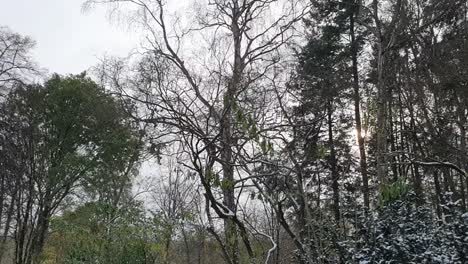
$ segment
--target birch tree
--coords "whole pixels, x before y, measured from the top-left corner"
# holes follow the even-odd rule
[[[192,5],[193,16],[171,16],[169,4],[162,0],[108,1],[93,1],[86,4],[107,3],[113,8],[127,4],[137,13],[133,16],[146,34],[144,45],[145,54],[136,71],[140,74],[130,84],[117,76],[110,74],[113,84],[126,97],[142,103],[147,115],[138,117],[141,121],[161,126],[166,133],[177,134],[191,160],[186,166],[196,172],[203,187],[208,208],[206,217],[211,218],[210,210],[224,221],[224,239],[212,232],[222,246],[226,263],[239,263],[239,239],[252,262],[259,258],[253,248],[251,235],[239,209],[239,199],[249,174],[245,169],[258,161],[262,150],[266,151],[268,143],[264,137],[269,126],[273,125],[271,102],[268,89],[268,80],[274,77],[273,71],[281,61],[279,55],[283,46],[295,37],[293,29],[307,11],[306,7],[295,1],[263,0],[233,1],[198,1]],[[133,87],[133,91],[128,90],[127,84]]]

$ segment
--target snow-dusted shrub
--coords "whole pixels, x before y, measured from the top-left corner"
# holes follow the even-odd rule
[[[463,213],[457,202],[447,202],[444,206],[444,220],[439,220],[430,206],[416,206],[414,194],[410,193],[399,199],[382,207],[373,215],[369,216],[367,220],[362,222],[362,227],[348,240],[340,243],[349,263],[466,263],[468,254],[468,213]]]

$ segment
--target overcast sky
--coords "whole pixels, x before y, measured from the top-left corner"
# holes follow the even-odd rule
[[[138,43],[140,39],[123,28],[109,22],[106,17],[105,8],[96,9],[83,13],[81,9],[82,0],[0,0],[0,25],[9,27],[12,31],[32,37],[37,43],[33,56],[41,67],[48,69],[50,73],[56,72],[61,74],[74,73],[79,73],[96,64],[99,58],[106,54],[120,56],[126,56]]]

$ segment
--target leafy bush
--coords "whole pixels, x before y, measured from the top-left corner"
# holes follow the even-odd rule
[[[68,264],[83,263],[100,263],[104,264],[123,263],[129,264],[154,263],[154,257],[151,244],[146,237],[146,233],[143,212],[138,206],[117,209],[107,204],[95,203],[89,203],[72,212],[67,212],[61,217],[55,218],[52,223],[52,233],[48,241],[48,245],[46,249],[46,263],[64,263]]]

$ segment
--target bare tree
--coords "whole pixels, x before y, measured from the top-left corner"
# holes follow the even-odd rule
[[[226,263],[239,263],[239,238],[252,262],[256,259],[248,229],[238,211],[239,198],[249,174],[244,167],[252,165],[268,144],[264,137],[272,120],[268,118],[273,97],[268,89],[268,84],[274,68],[280,61],[278,54],[283,46],[295,37],[293,29],[307,11],[299,2],[275,0],[223,1],[207,1],[194,3],[195,15],[191,18],[169,16],[165,2],[161,0],[134,0],[130,1],[112,0],[90,0],[86,4],[107,3],[116,6],[128,3],[136,10],[138,21],[147,34],[145,57],[138,66],[139,77],[130,82],[134,92],[127,89],[123,81],[111,81],[127,97],[142,103],[146,108],[146,115],[139,120],[161,126],[166,133],[177,134],[191,159],[191,164],[185,164],[198,174],[209,207],[224,221],[224,241],[218,240],[223,246]],[[198,44],[190,48],[191,41]]]
[[[38,70],[37,66],[32,59],[30,53],[36,42],[29,37],[12,32],[8,27],[0,26],[0,94],[4,94],[10,90],[13,83],[18,82],[25,83],[33,74],[37,74]]]
[[[186,263],[190,263],[191,257],[188,243],[186,240],[186,229],[188,226],[189,220],[195,211],[194,208],[198,207],[197,191],[197,186],[196,179],[190,179],[189,175],[190,171],[181,165],[181,161],[183,160],[183,156],[181,152],[177,150],[179,144],[174,144],[172,150],[175,155],[168,155],[164,161],[166,170],[160,172],[161,176],[158,180],[151,193],[151,197],[154,204],[151,211],[161,231],[164,245],[163,263],[171,263],[170,259],[175,256],[171,255],[171,248],[174,237],[178,234],[182,234],[185,243],[185,255]]]

